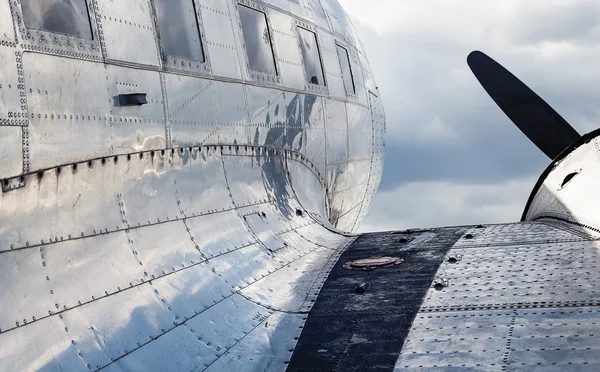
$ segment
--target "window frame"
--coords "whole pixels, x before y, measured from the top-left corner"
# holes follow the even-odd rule
[[[160,59],[162,63],[162,69],[165,71],[178,71],[201,75],[211,75],[211,65],[210,56],[208,52],[206,35],[203,22],[202,15],[200,11],[201,5],[198,0],[186,0],[191,2],[194,8],[200,41],[201,46],[204,57],[204,61],[197,60],[179,56],[169,55],[165,53],[160,37],[160,26],[154,1],[151,1],[152,18],[155,24],[155,36],[157,45],[160,55]]]
[[[302,63],[302,68],[305,79],[305,90],[327,95],[329,92],[327,78],[327,73],[324,66],[323,54],[321,50],[321,45],[322,45],[318,30],[316,26],[294,19],[294,29],[297,40],[297,45]],[[313,33],[317,44],[317,51],[319,56],[319,60],[323,74],[323,85],[310,83],[308,81],[308,77],[306,73],[305,63],[299,34],[299,28],[300,28]]]
[[[92,40],[77,37],[75,36],[46,30],[42,30],[26,27],[23,15],[23,5],[20,1],[16,6],[13,1],[9,2],[11,10],[14,14],[12,18],[15,22],[15,28],[17,29],[24,51],[33,51],[64,56],[70,56],[81,59],[100,61],[104,60],[101,44],[103,43],[102,36],[98,29],[97,12],[94,0],[84,0],[86,4],[92,36]]]
[[[335,41],[336,53],[337,58],[344,87],[345,92],[347,97],[357,98],[356,92],[357,88],[355,78],[355,76],[352,65],[349,47],[348,45],[336,39]],[[354,91],[355,92],[351,93],[346,90],[343,73],[341,63],[337,49],[338,47],[345,50],[348,61],[349,68],[352,82]]]
[[[242,49],[244,53],[244,62],[246,69],[246,74],[249,79],[253,81],[268,84],[281,85],[281,71],[275,43],[273,29],[270,17],[269,17],[271,9],[252,0],[237,0],[235,3],[235,18],[238,25],[239,38]],[[272,74],[256,71],[250,68],[249,56],[247,50],[238,6],[243,6],[264,14],[266,21],[274,64],[275,66],[276,74]]]

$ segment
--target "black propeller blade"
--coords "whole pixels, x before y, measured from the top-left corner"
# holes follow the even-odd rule
[[[511,73],[495,61],[480,51],[472,51],[467,58],[468,65],[483,87],[500,108],[533,143],[552,160],[566,148],[580,137],[576,130],[570,125],[541,98]]]

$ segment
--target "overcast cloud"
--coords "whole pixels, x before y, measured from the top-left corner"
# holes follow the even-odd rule
[[[600,70],[597,66],[600,59],[600,4],[592,1],[564,0],[418,0],[339,0],[353,19],[369,57],[385,105],[388,131],[384,174],[379,192],[361,229],[365,231],[461,224],[518,221],[527,198],[537,178],[550,161],[504,115],[483,90],[467,66],[466,57],[471,50],[482,50],[501,63],[539,94],[582,134],[597,128],[600,122]]]

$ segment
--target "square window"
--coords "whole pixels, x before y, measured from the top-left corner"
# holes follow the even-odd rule
[[[298,27],[298,34],[304,65],[306,75],[308,83],[318,85],[325,86],[325,82],[317,40],[315,33],[304,28]]]
[[[23,15],[25,26],[29,28],[73,36],[79,38],[93,40],[93,36],[86,0],[21,0]]]
[[[163,53],[169,56],[180,57],[197,61],[204,62],[205,57],[200,35],[194,0],[155,0],[154,2],[159,30],[159,38]]]
[[[277,71],[275,61],[266,15],[265,13],[256,10],[239,4],[238,7],[244,40],[248,57],[249,66],[251,70],[262,73],[273,75],[277,75]]]
[[[348,53],[346,49],[336,44],[336,48],[338,56],[340,63],[343,80],[344,86],[347,94],[355,94],[355,87]]]

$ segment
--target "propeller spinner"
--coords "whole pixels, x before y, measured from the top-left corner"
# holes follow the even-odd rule
[[[555,158],[566,148],[580,137],[577,131],[541,98],[515,76],[487,55],[479,51],[472,51],[466,60],[470,68],[483,87],[500,108],[527,137],[543,152],[551,159]]]

